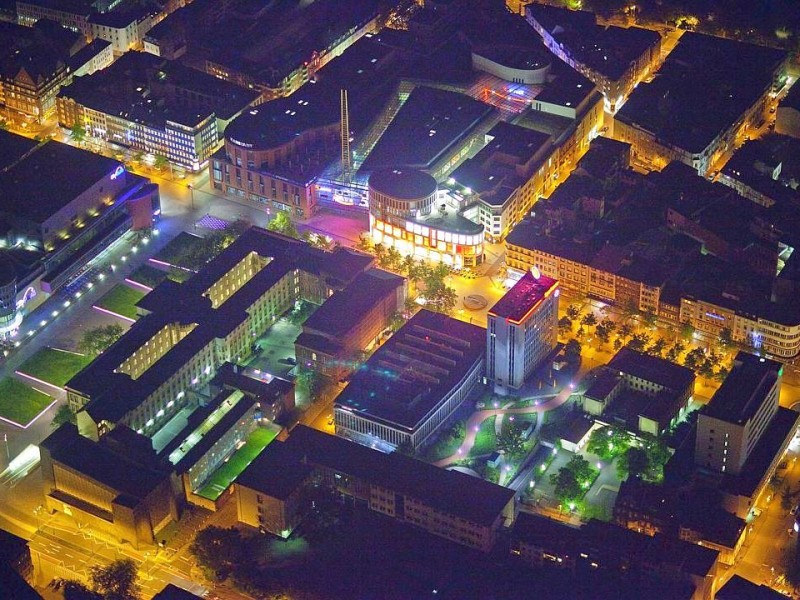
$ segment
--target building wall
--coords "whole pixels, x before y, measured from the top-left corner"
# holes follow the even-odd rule
[[[800,138],[800,111],[796,108],[785,106],[778,106],[776,111],[775,132],[779,134],[787,135],[796,138]]]

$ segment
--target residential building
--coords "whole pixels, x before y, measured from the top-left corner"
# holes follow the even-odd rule
[[[394,248],[402,255],[433,262],[440,262],[460,268],[477,266],[483,262],[484,226],[473,222],[463,216],[456,210],[437,200],[437,183],[433,177],[420,170],[396,168],[373,171],[369,178],[370,234],[374,243]]]
[[[482,384],[485,352],[485,329],[428,310],[421,310],[391,337],[351,376],[348,384],[335,400],[334,413],[336,434],[365,445],[388,450],[399,448],[415,451],[428,445],[461,405]]]
[[[104,45],[86,44],[84,37],[49,20],[40,20],[30,27],[0,21],[0,116],[19,127],[26,127],[32,124],[42,125],[56,113],[56,97],[62,86],[69,85],[76,73],[107,66],[113,58]]]
[[[528,22],[541,37],[546,47],[560,59],[590,79],[604,95],[606,108],[613,114],[637,85],[658,67],[660,61],[661,37],[658,32],[635,27],[624,28],[615,26],[598,25],[594,14],[587,11],[575,11],[564,8],[530,2],[525,8],[525,15]]]
[[[177,478],[157,457],[147,439],[124,427],[119,428],[98,443],[79,434],[75,425],[68,423],[61,426],[40,444],[43,487],[46,510],[63,512],[72,516],[78,523],[112,536],[121,542],[128,542],[135,548],[156,543],[158,531],[179,518],[181,489]]]
[[[303,331],[295,341],[295,356],[298,363],[335,381],[342,380],[353,371],[364,351],[373,348],[389,325],[392,317],[404,309],[407,294],[406,281],[403,277],[378,269],[372,269],[359,275],[344,289],[333,293],[303,324]]]
[[[555,348],[557,340],[559,283],[555,279],[541,274],[538,270],[533,269],[524,274],[504,296],[489,310],[487,334],[487,379],[494,383],[496,390],[504,391],[519,389],[531,373],[535,371]]]
[[[152,439],[182,409],[196,404],[194,393],[213,379],[216,369],[227,362],[238,362],[251,354],[254,338],[267,330],[275,320],[300,300],[321,301],[349,283],[370,266],[373,258],[340,248],[332,252],[315,249],[303,242],[253,227],[184,284],[164,281],[137,304],[143,315],[125,335],[67,383],[65,387],[70,404],[76,412],[81,433],[94,439],[101,437],[118,425],[124,424]]]
[[[771,92],[775,92],[786,65],[786,53],[780,50],[708,35],[686,32],[681,37],[676,47],[668,56],[652,82],[639,84],[612,122],[612,138],[632,144],[634,160],[658,171],[673,159],[693,167],[701,176],[709,173],[722,158],[734,150],[752,128],[757,128],[765,122]],[[739,65],[736,69],[720,68],[720,65]],[[672,117],[676,114],[682,115],[678,121]]]
[[[778,403],[783,367],[778,363],[753,354],[738,352],[731,372],[706,406],[701,410],[698,420],[695,450],[695,461],[701,467],[724,473],[738,474],[778,410]]]
[[[443,470],[396,452],[388,454],[301,425],[296,427],[285,442],[274,442],[237,478],[236,487],[238,513],[240,521],[287,538],[293,528],[310,508],[310,503],[302,501],[302,487],[320,485],[386,516],[465,546],[485,552],[491,551],[503,531],[513,525],[517,513],[514,491],[456,471]]]
[[[227,83],[174,62],[164,60],[149,54],[131,51],[119,58],[112,66],[99,72],[75,79],[72,84],[62,89],[57,98],[59,123],[64,127],[82,126],[88,135],[105,141],[120,149],[147,153],[151,161],[158,155],[172,163],[188,170],[197,171],[206,166],[209,159],[219,146],[224,131],[230,121],[258,99],[258,94]]]
[[[695,376],[692,370],[661,358],[652,356],[624,347],[618,351],[609,363],[602,370],[583,395],[582,402],[584,411],[627,429],[637,435],[643,434],[657,437],[661,435],[676,423],[686,412],[694,390]]]

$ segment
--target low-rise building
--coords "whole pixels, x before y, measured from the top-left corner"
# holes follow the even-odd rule
[[[517,513],[514,491],[459,472],[440,469],[396,452],[388,454],[301,425],[294,429],[286,442],[274,442],[237,478],[236,487],[238,515],[241,521],[286,538],[304,513],[310,509],[310,502],[302,503],[302,488],[314,484],[320,485],[386,516],[465,546],[485,552],[491,551],[503,531],[513,525]]]
[[[334,411],[336,434],[368,446],[390,449],[401,448],[416,451],[434,440],[438,431],[482,382],[485,352],[485,329],[428,310],[421,310],[374,353],[360,369],[353,374],[348,385],[335,400]]]
[[[144,50],[143,39],[147,32],[163,17],[162,13],[145,8],[130,10],[123,10],[104,13],[94,13],[87,19],[87,36],[96,39],[106,40],[112,44],[113,52],[118,56],[130,50]]]
[[[554,349],[557,343],[559,283],[555,279],[543,275],[536,269],[525,273],[503,297],[489,311],[486,343],[487,347],[487,379],[494,384],[496,390],[506,391],[519,389],[529,375],[537,369]]]

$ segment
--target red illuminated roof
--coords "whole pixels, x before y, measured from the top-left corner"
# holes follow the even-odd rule
[[[529,270],[492,308],[489,314],[520,323],[534,307],[558,288],[558,280],[540,274],[537,279]]]

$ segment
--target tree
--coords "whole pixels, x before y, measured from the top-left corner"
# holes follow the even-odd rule
[[[624,323],[618,328],[618,333],[620,337],[623,341],[625,340],[633,334],[633,328],[629,323]]]
[[[78,344],[78,350],[85,354],[94,356],[101,353],[110,346],[123,335],[124,331],[122,326],[115,324],[105,326],[101,326],[87,330],[82,336]]]
[[[705,354],[701,348],[694,348],[688,352],[684,359],[684,366],[697,372],[706,360]]]
[[[80,145],[85,141],[87,133],[85,128],[81,124],[76,122],[70,129],[70,138],[76,143]]]
[[[568,467],[561,467],[557,473],[551,475],[551,482],[554,486],[554,493],[558,500],[564,503],[572,501],[580,497],[583,490],[574,473]]]
[[[614,340],[613,346],[615,351],[619,351],[622,347],[623,343],[622,339],[618,338]]]
[[[190,552],[196,557],[199,565],[208,573],[210,577],[218,581],[224,580],[231,572],[235,568],[247,558],[245,554],[245,544],[241,534],[238,530],[232,527],[227,529],[215,526],[209,526],[197,533],[189,548]]]
[[[64,584],[63,588],[64,600],[104,600],[102,596],[92,590],[84,584],[77,581],[67,580]]]
[[[396,270],[400,267],[403,257],[397,249],[393,245],[387,249],[384,262],[382,266],[390,270]]]
[[[568,341],[565,345],[564,350],[564,356],[567,361],[572,364],[576,364],[580,362],[582,348],[580,343],[573,339]]]
[[[55,429],[66,423],[76,423],[76,418],[74,413],[68,404],[61,404],[56,411],[56,412],[50,425]]]
[[[646,349],[646,353],[652,356],[661,357],[663,354],[667,344],[666,340],[663,338],[658,338]]]
[[[597,319],[593,312],[589,312],[581,318],[580,324],[587,327],[591,327],[597,324]]]
[[[523,435],[523,430],[519,427],[512,425],[504,428],[501,434],[497,439],[497,448],[512,456],[521,454],[524,450],[525,439]]]
[[[630,446],[630,436],[623,429],[616,427],[609,426],[597,429],[592,433],[587,444],[587,451],[598,456],[603,460],[611,460],[625,452]]]
[[[579,483],[584,484],[594,478],[595,472],[588,461],[579,454],[574,454],[566,466],[569,470],[573,472]]]
[[[573,304],[569,306],[566,310],[566,316],[573,320],[577,320],[580,315],[580,310],[578,306]]]
[[[609,342],[610,334],[608,330],[604,327],[602,323],[601,323],[596,326],[595,330],[595,334],[600,341],[604,344]]]
[[[377,243],[373,245],[373,252],[379,265],[384,263],[385,256],[387,249],[385,245],[381,243]]]
[[[629,342],[627,347],[638,352],[642,352],[651,339],[647,334],[642,332],[633,335],[630,342]]]
[[[569,317],[565,316],[558,320],[559,333],[563,336],[572,331],[572,321]]]
[[[649,327],[654,327],[657,320],[657,316],[655,312],[649,309],[643,313],[642,318],[645,324]]]
[[[637,447],[630,447],[618,458],[616,466],[617,474],[620,479],[624,479],[627,477],[636,477],[644,475],[647,471],[649,466],[649,460],[646,451]]]
[[[688,321],[681,324],[680,333],[681,338],[685,340],[689,340],[694,336],[695,329]]]
[[[99,566],[93,566],[90,571],[90,578],[93,590],[106,600],[137,600],[140,596],[140,591],[137,581],[137,565],[132,559],[119,559],[105,567]]]
[[[410,281],[416,280],[418,275],[417,266],[416,261],[413,256],[409,254],[404,256],[400,265],[399,264],[400,271],[406,275]]]
[[[788,483],[781,488],[780,497],[781,495],[781,506],[784,510],[789,511],[793,508],[794,504],[794,499],[795,493],[793,493]]]
[[[719,342],[723,348],[728,348],[733,347],[734,343],[732,335],[732,331],[729,327],[725,327],[720,330],[719,337]]]
[[[603,318],[599,325],[603,327],[609,334],[613,333],[616,329],[617,325],[612,319],[608,318]]]
[[[368,234],[363,232],[359,237],[359,238],[355,246],[356,249],[366,253],[373,253],[373,244]]]
[[[730,372],[728,368],[721,366],[718,370],[713,376],[715,380],[721,383],[726,379]]]
[[[268,230],[280,233],[287,236],[295,238],[299,238],[299,234],[297,229],[288,212],[286,211],[278,211],[271,221],[267,225]]]
[[[685,345],[680,342],[675,342],[670,348],[667,353],[666,359],[672,362],[677,362],[679,357],[685,350]]]
[[[160,154],[156,154],[154,160],[154,167],[160,171],[168,167],[170,163],[166,156]]]

